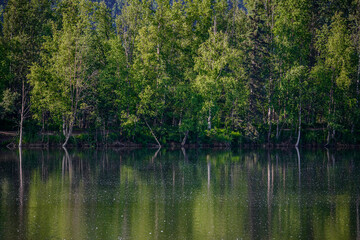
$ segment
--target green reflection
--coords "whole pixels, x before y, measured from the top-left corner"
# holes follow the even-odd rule
[[[207,150],[167,151],[147,150],[125,151],[29,151],[20,150],[16,152],[1,152],[0,171],[0,239],[263,239],[353,239],[360,235],[359,216],[359,186],[358,182],[360,171],[357,152],[336,153],[317,151],[221,151]]]

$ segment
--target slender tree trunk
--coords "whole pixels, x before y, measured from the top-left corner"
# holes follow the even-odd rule
[[[324,145],[327,146],[330,144],[330,137],[331,139],[330,134],[331,136],[330,132],[330,128],[328,127],[327,141],[328,142]]]
[[[269,129],[268,136],[268,143],[270,143],[271,133],[272,129],[271,114],[271,109],[273,89],[272,90],[273,81],[272,74],[273,74],[271,66],[269,68],[269,85],[268,102],[269,106],[268,113]],[[274,23],[273,20],[273,6],[271,6],[272,3],[270,2],[271,9],[270,7],[270,14],[267,10],[267,18],[270,19],[269,13],[270,15],[271,13],[271,23],[269,20],[268,24],[270,28],[271,32],[270,37],[269,35],[270,41],[269,39],[270,45],[270,46],[272,46],[273,39],[273,33],[272,35]],[[271,47],[270,49],[270,54],[272,54],[274,49]],[[266,5],[265,5],[267,8],[268,3],[266,0]]]
[[[360,73],[360,53],[359,51],[358,58],[358,68],[357,72],[356,87],[356,104],[358,110],[359,108],[359,100],[360,102],[359,95],[359,89]],[[351,133],[352,135],[353,133],[355,128],[355,124],[356,125],[358,121],[355,119],[357,119],[359,115],[356,112],[355,114],[355,118],[352,124]]]
[[[45,115],[43,111],[42,116],[42,122],[41,137],[41,142],[44,143],[45,128]]]
[[[20,125],[19,140],[19,147],[22,147],[23,131],[23,124],[24,118],[23,109],[21,112],[20,121]]]
[[[25,96],[25,82],[23,78],[22,83],[22,95],[21,108],[20,119],[20,123],[19,140],[19,147],[22,147],[23,131],[23,126],[25,115]]]
[[[271,107],[269,104],[268,113],[268,121],[269,127],[267,140],[268,142],[269,145],[270,143],[271,133],[272,129],[271,116]],[[270,103],[270,100],[269,101]]]
[[[299,91],[299,111],[298,128],[298,134],[297,141],[295,145],[296,149],[299,145],[301,134],[301,123],[302,117],[301,119],[302,111],[302,103],[301,99],[302,95],[301,86],[302,83],[300,78],[299,83],[300,88]]]
[[[280,139],[279,138],[279,115],[277,119],[276,130],[276,140]]]
[[[185,135],[181,144],[182,148],[185,144],[188,136],[189,131],[186,131]]]
[[[63,135],[66,136],[67,129],[66,128],[66,120],[64,115],[63,118],[63,126],[62,124]]]
[[[65,148],[68,142],[69,138],[71,134],[70,132],[66,135],[65,140],[65,141],[62,146],[64,148]]]
[[[296,141],[295,147],[297,148],[299,145],[301,134],[301,119],[302,109],[301,100],[300,102],[299,115],[299,119],[298,132],[297,143]]]
[[[216,35],[217,31],[217,21],[216,16],[215,14],[214,21],[214,37]],[[214,40],[215,42],[215,39]]]
[[[209,108],[209,112],[208,121],[208,130],[211,130],[211,108]]]
[[[185,162],[188,162],[188,158],[186,152],[186,150],[182,147],[181,149],[184,156]]]
[[[68,141],[72,134],[73,128],[73,124],[74,120],[72,119],[69,124],[68,129],[65,136],[65,141],[62,146],[64,148],[65,148],[68,142]]]
[[[77,101],[75,104],[75,108],[73,110],[73,114],[72,112],[71,119],[70,118],[69,123],[67,127],[66,125],[65,137],[65,141],[62,146],[65,148],[68,142],[68,141],[72,134],[73,128],[75,121],[76,112],[77,106]]]
[[[107,143],[107,139],[106,128],[106,124],[104,119],[103,124],[103,131],[102,133],[103,145],[105,145],[106,147]]]
[[[144,120],[152,135],[160,148],[161,148],[161,145],[157,138],[152,129],[144,117]]]
[[[329,109],[328,107],[328,110],[329,118],[331,118],[331,115],[335,113],[331,110],[334,108],[334,96],[333,98],[334,92],[334,69],[333,71],[331,82],[330,95]],[[327,142],[325,146],[328,146],[330,144],[331,136],[331,128],[329,120],[328,121],[328,131]]]
[[[96,127],[95,130],[96,144],[97,148],[98,147],[98,143],[99,145],[98,140],[98,127]]]

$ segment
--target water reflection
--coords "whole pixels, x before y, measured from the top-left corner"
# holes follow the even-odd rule
[[[18,150],[19,158],[19,198],[18,196],[19,202],[19,222],[20,224],[19,229],[23,229],[24,217],[23,219],[24,205],[24,185],[23,180],[22,161],[22,147],[20,146]]]
[[[320,239],[360,239],[359,198],[359,180],[360,171],[357,152],[305,151],[297,149],[282,151],[237,151],[191,150],[166,151],[165,149],[126,151],[77,151],[65,149],[58,151],[32,151],[19,149],[18,153],[7,151],[0,153],[0,239],[180,239],[287,239],[291,238]]]
[[[360,226],[359,211],[359,195],[356,199],[356,229],[357,235],[356,239],[359,240],[360,238]]]

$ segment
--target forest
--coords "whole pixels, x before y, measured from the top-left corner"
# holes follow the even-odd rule
[[[296,146],[331,146],[360,144],[360,0],[131,0],[94,1],[84,0],[8,0],[0,4],[0,131],[14,131],[17,135],[3,144],[15,143],[21,147],[35,142],[43,145],[76,146],[107,146],[135,144],[146,146],[191,146],[232,146],[262,144]]]

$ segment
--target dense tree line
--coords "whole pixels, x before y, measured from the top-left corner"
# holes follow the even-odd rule
[[[250,0],[246,1],[232,0],[135,0],[100,2],[80,0],[8,0],[1,9],[0,64],[1,125],[3,129],[19,129],[19,143],[38,140],[47,141],[56,139],[48,131],[59,133],[57,140],[66,145],[69,141],[102,144],[117,142],[153,143],[160,145],[176,142],[181,144],[196,143],[260,143],[315,144],[330,145],[338,143],[359,143],[360,89],[360,0]],[[74,131],[83,133],[73,138]]]

